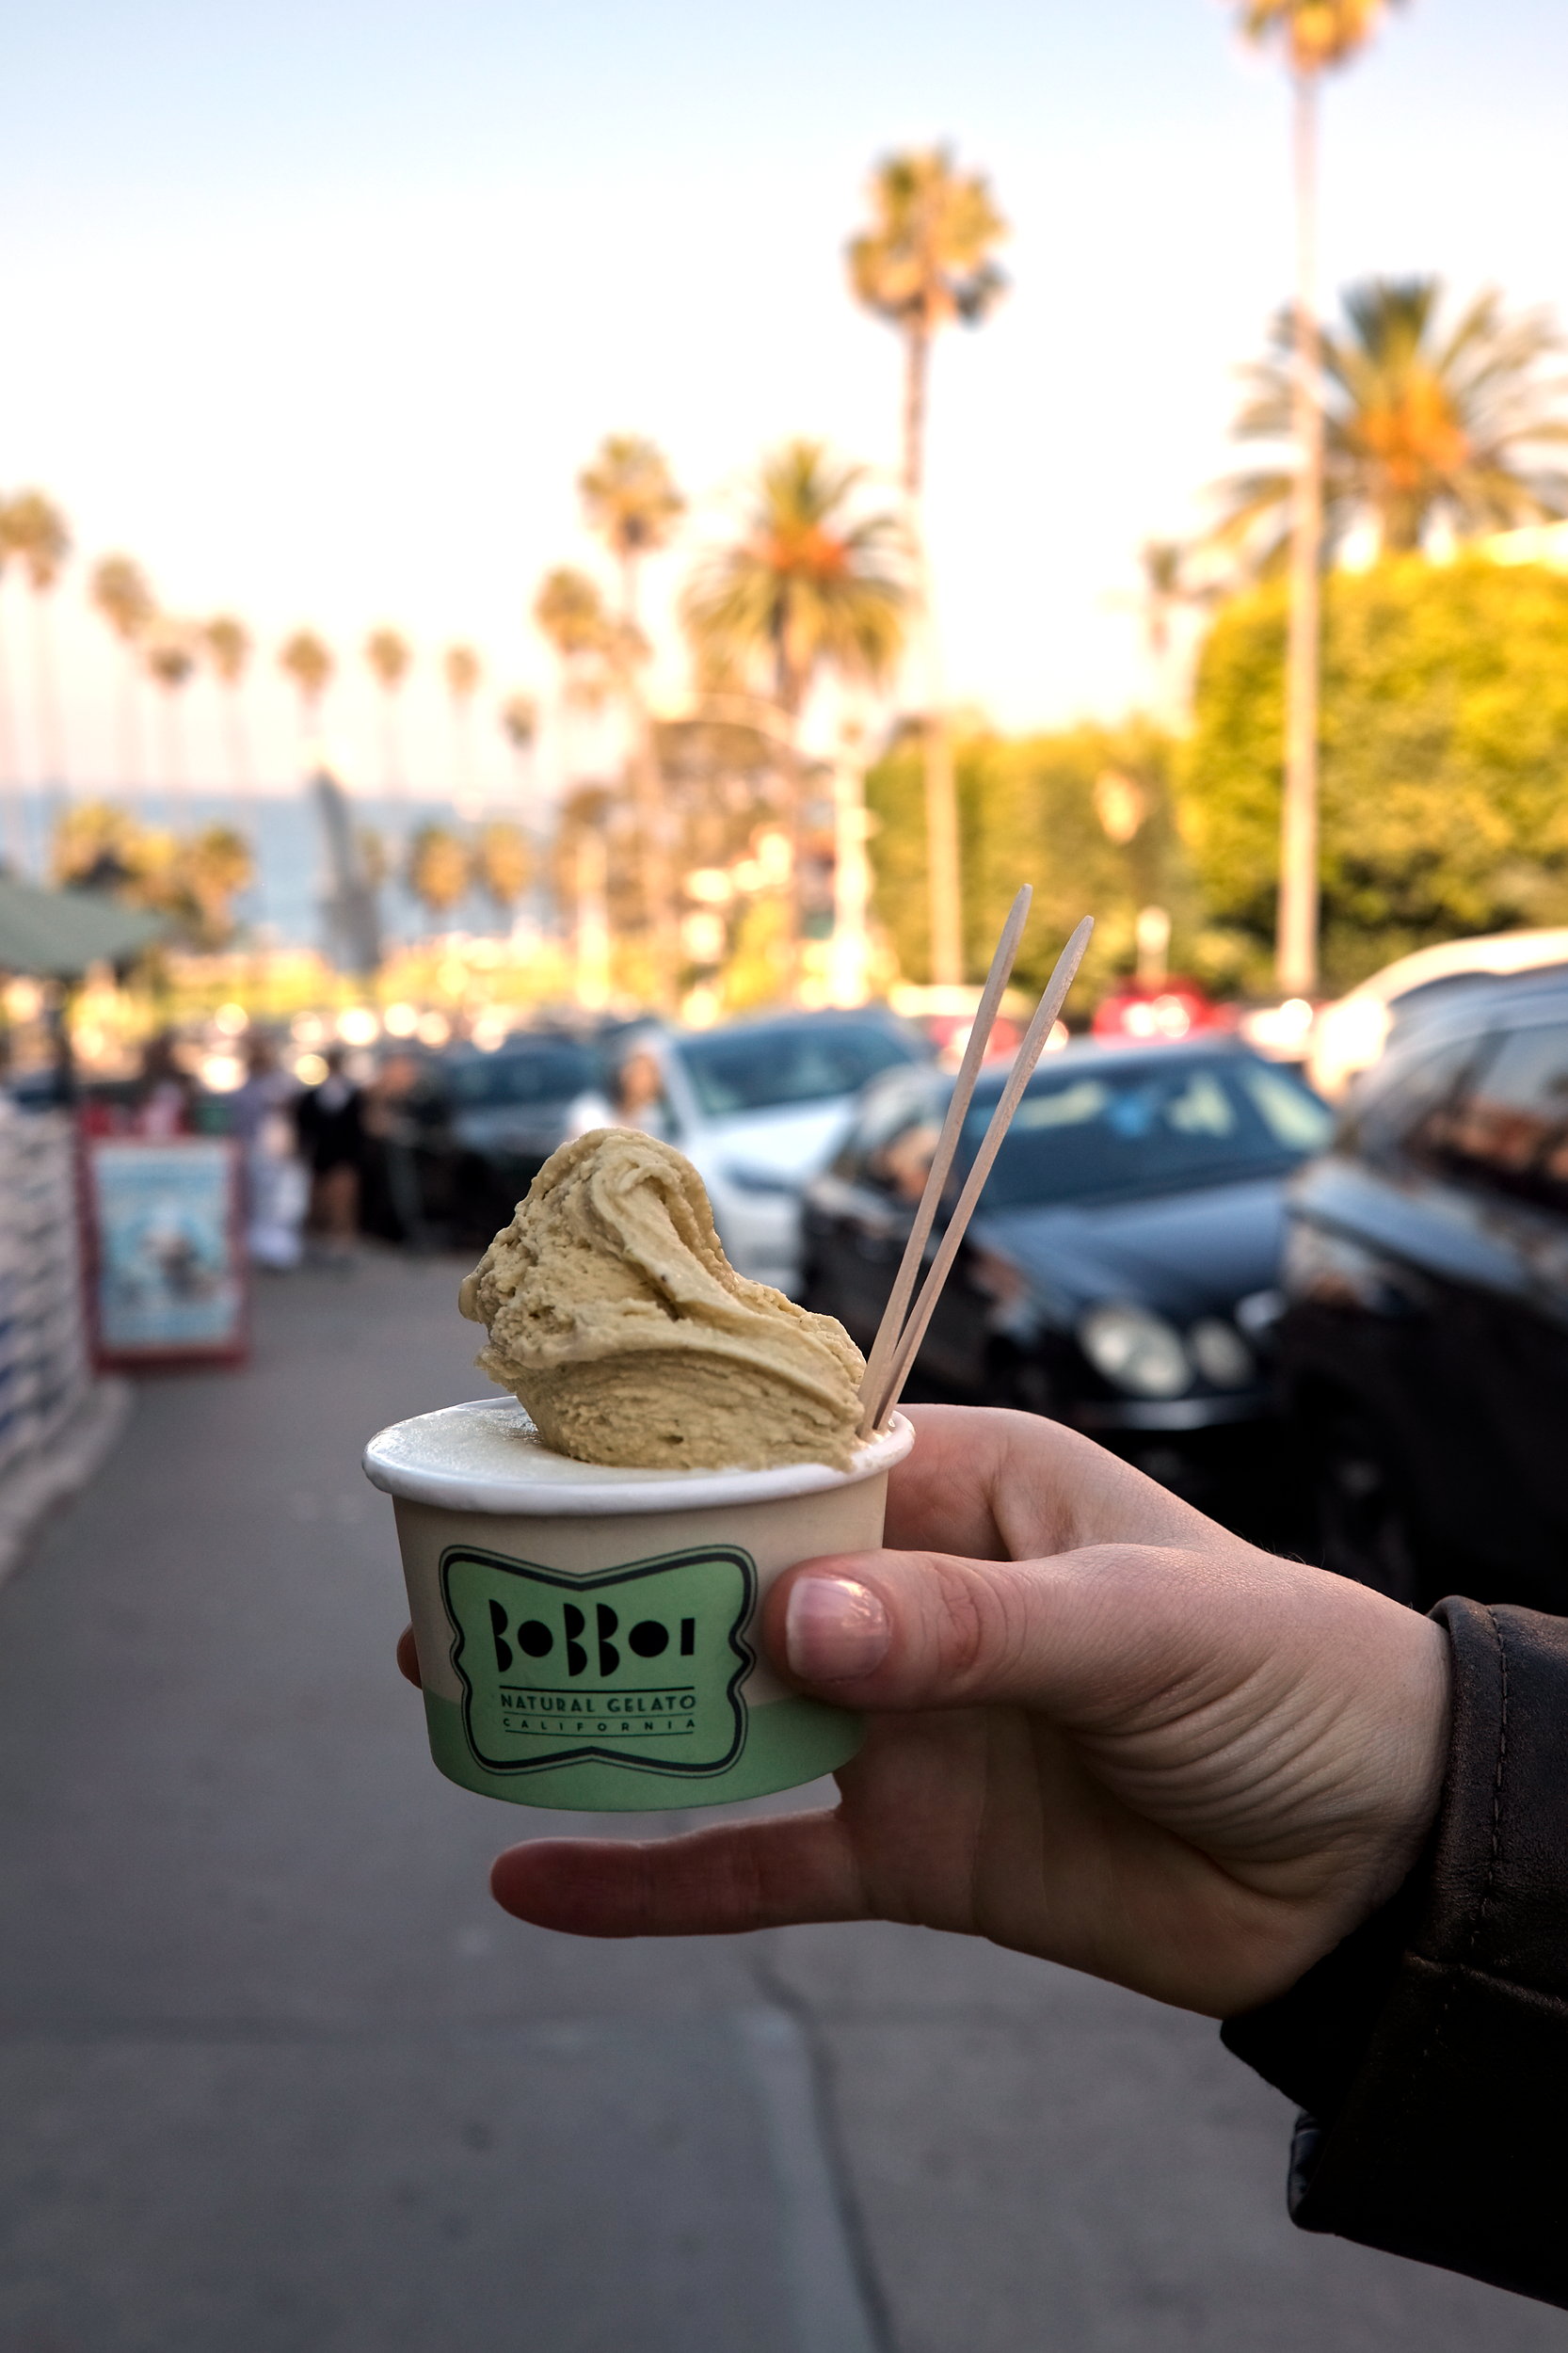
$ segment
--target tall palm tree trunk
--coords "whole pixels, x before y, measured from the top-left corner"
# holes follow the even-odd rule
[[[32,591],[35,683],[38,732],[47,824],[56,811],[69,801],[63,720],[47,589],[36,588]]]
[[[145,761],[141,720],[140,695],[141,677],[139,658],[135,645],[127,641],[121,648],[117,716],[117,753],[120,771],[122,790],[128,802],[135,807],[143,797]]]
[[[1318,835],[1319,730],[1323,459],[1320,340],[1316,298],[1317,75],[1298,68],[1294,77],[1294,168],[1297,220],[1296,362],[1292,417],[1297,457],[1290,558],[1285,768],[1278,897],[1277,977],[1283,992],[1309,997],[1317,986],[1320,903]]]
[[[910,502],[919,502],[923,485],[923,456],[930,337],[923,321],[916,320],[910,324],[905,335],[905,369],[903,434],[904,489]]]
[[[943,680],[924,519],[923,458],[930,337],[922,322],[916,321],[907,332],[904,422],[904,481],[908,526],[916,559],[920,616],[917,661],[919,667],[918,691],[922,710],[931,982],[939,985],[955,985],[963,981],[962,904],[958,815],[952,740],[943,705]]]
[[[4,822],[4,836],[0,840],[0,852],[20,877],[26,872],[28,846],[25,797],[20,772],[14,702],[3,616],[0,616],[0,813]]]
[[[607,850],[601,822],[592,819],[582,827],[575,849],[574,995],[584,1011],[602,1012],[609,1003],[612,984],[611,944],[607,900]]]
[[[640,684],[632,684],[627,700],[632,734],[630,765],[632,800],[637,812],[642,863],[643,894],[651,952],[654,998],[659,1011],[674,1010],[679,955],[673,866],[666,832],[664,788],[653,722]]]
[[[248,737],[238,681],[224,688],[226,727],[232,802],[237,821],[243,823],[254,787]]]

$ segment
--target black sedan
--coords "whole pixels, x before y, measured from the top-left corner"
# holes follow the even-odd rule
[[[1096,1434],[1168,1483],[1204,1493],[1241,1439],[1275,1413],[1270,1356],[1287,1177],[1328,1139],[1330,1113],[1296,1076],[1237,1046],[1207,1042],[1148,1049],[1074,1044],[1048,1060],[1026,1091],[921,1351],[917,1372],[939,1392],[1040,1411]],[[892,1072],[867,1090],[856,1123],[833,1166],[806,1195],[807,1298],[869,1347],[894,1276],[951,1091],[952,1078],[926,1068]],[[1004,1082],[1000,1070],[983,1075],[967,1122],[953,1181],[955,1193]]]
[[[593,1045],[567,1036],[519,1034],[490,1053],[466,1048],[422,1066],[385,1121],[389,1188],[402,1227],[471,1247],[483,1245],[506,1223],[543,1162],[568,1135],[609,1115],[603,1058]]]
[[[1288,1394],[1315,1462],[1323,1562],[1422,1608],[1449,1592],[1562,1611],[1568,1605],[1568,973],[1471,980],[1403,1027],[1384,1058],[1355,1085],[1331,1151],[1292,1187],[1284,1274],[1289,1305],[1279,1334]]]

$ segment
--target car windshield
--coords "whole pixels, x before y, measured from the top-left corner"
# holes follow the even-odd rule
[[[917,1060],[919,1047],[891,1027],[874,1023],[771,1024],[682,1041],[679,1050],[703,1113],[716,1118],[789,1106],[804,1106],[853,1095],[882,1070]]]
[[[596,1059],[588,1049],[566,1040],[515,1051],[502,1051],[452,1064],[446,1078],[453,1105],[464,1109],[529,1105],[572,1098],[601,1083]]]
[[[1075,1073],[1064,1069],[1036,1077],[1023,1097],[984,1191],[988,1209],[1056,1204],[1122,1193],[1156,1192],[1278,1171],[1326,1146],[1333,1125],[1330,1111],[1300,1080],[1285,1069],[1240,1055],[1196,1062],[1189,1058]],[[995,1106],[972,1107],[963,1131],[964,1157],[972,1159]]]

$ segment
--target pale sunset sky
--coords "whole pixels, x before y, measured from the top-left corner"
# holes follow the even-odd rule
[[[1014,232],[1002,257],[1013,291],[981,332],[948,334],[935,361],[929,509],[952,693],[1012,729],[1121,712],[1148,692],[1134,606],[1140,542],[1192,528],[1203,486],[1224,465],[1237,364],[1256,349],[1291,272],[1286,95],[1278,66],[1244,52],[1222,0],[794,0],[787,9],[681,0],[61,0],[27,10],[12,0],[0,41],[8,100],[0,168],[0,270],[8,334],[0,379],[0,489],[44,487],[69,512],[79,554],[57,602],[72,785],[116,781],[112,649],[81,600],[87,565],[110,549],[136,554],[171,612],[242,614],[262,640],[250,704],[262,782],[292,785],[298,757],[276,643],[308,622],[339,652],[329,731],[354,782],[379,782],[377,738],[360,646],[376,622],[402,627],[424,659],[408,696],[413,780],[439,790],[449,748],[434,655],[458,636],[484,653],[488,694],[550,687],[550,660],[526,621],[538,576],[558,561],[597,562],[575,509],[574,474],[606,430],[657,438],[694,503],[682,545],[649,576],[664,694],[680,677],[668,610],[684,562],[719,527],[739,475],[771,440],[804,431],[888,471],[897,457],[899,349],[847,296],[840,257],[872,158],[897,145],[944,138],[989,175]],[[1568,319],[1568,7],[1546,0],[1410,0],[1325,99],[1323,288],[1369,272],[1441,271],[1463,296],[1487,281]],[[0,599],[24,772],[37,763],[26,600],[14,581]],[[213,689],[200,680],[185,704],[189,780],[224,781]],[[488,703],[478,735],[494,791],[507,772]]]

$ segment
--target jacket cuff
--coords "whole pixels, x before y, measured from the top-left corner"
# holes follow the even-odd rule
[[[1426,1853],[1396,1897],[1278,2000],[1224,2025],[1224,2044],[1304,2106],[1290,2172],[1290,2211],[1298,2224],[1445,2266],[1552,2302],[1568,2304],[1568,2143],[1563,2131],[1568,2104],[1568,1624],[1526,1610],[1448,1599],[1432,1613],[1448,1636],[1453,1665],[1451,1744],[1437,1824]]]

